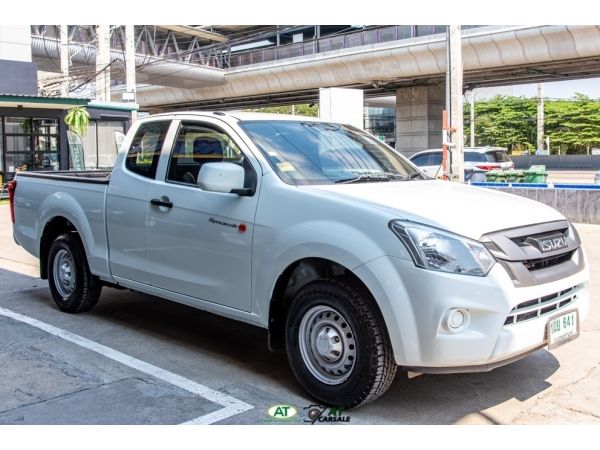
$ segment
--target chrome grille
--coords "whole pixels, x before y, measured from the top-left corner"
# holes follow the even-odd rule
[[[567,306],[575,300],[580,289],[580,286],[575,286],[546,296],[526,301],[519,304],[512,309],[505,322],[504,325],[512,325],[537,318],[557,311]]]

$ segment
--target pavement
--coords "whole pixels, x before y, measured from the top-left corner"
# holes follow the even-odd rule
[[[13,242],[8,207],[0,207],[0,424],[177,424],[184,423],[267,424],[275,422],[266,413],[271,406],[281,404],[294,405],[300,414],[296,423],[302,424],[308,407],[314,403],[295,381],[283,352],[268,352],[266,331],[161,299],[128,291],[105,288],[97,307],[85,314],[66,314],[58,311],[51,298],[46,281],[38,279],[38,261]],[[589,319],[583,323],[579,339],[551,351],[543,349],[524,359],[488,373],[445,375],[422,375],[410,380],[400,374],[386,395],[372,404],[345,412],[351,424],[600,424],[600,310],[596,307],[600,294],[600,225],[576,225],[589,257],[592,273],[592,304]]]

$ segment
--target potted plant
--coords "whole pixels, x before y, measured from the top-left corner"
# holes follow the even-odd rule
[[[84,136],[87,130],[89,123],[90,116],[85,107],[73,107],[66,115],[64,120],[67,125],[69,130],[80,136]]]

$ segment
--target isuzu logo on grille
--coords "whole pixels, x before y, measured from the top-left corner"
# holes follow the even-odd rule
[[[531,237],[527,239],[527,242],[534,245],[543,253],[549,252],[557,250],[568,247],[567,237],[560,233],[555,235],[539,238],[535,238]]]

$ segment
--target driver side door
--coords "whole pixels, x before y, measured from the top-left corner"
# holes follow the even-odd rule
[[[243,145],[236,141],[229,132],[215,122],[194,120],[180,122],[175,140],[171,149],[163,179],[156,179],[150,188],[149,198],[160,201],[149,205],[148,226],[149,279],[153,286],[193,298],[244,311],[251,311],[251,262],[255,212],[257,207],[258,173],[250,161],[246,153],[242,152]],[[198,174],[202,166],[215,162],[228,162],[240,165],[245,169],[245,187],[254,188],[254,195],[250,196],[204,191],[197,186]]]

